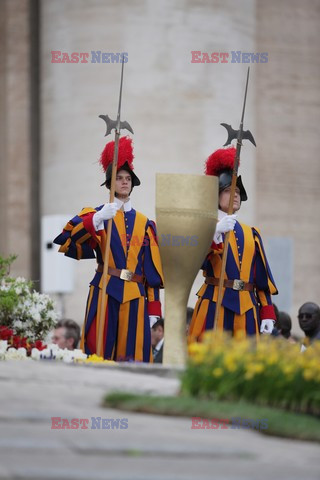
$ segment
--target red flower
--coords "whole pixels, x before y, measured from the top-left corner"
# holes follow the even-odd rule
[[[41,340],[38,340],[36,341],[32,344],[30,345],[30,349],[35,348],[36,348],[40,351],[44,350],[47,346],[46,344],[43,344]]]
[[[23,338],[17,335],[14,335],[12,338],[11,346],[17,349],[22,347],[27,349],[29,345],[28,345],[27,341],[27,337],[23,337]]]
[[[29,342],[27,337],[22,337],[13,334],[13,330],[8,328],[7,326],[0,326],[0,340],[8,340],[8,347],[12,347],[17,349],[22,347],[27,350],[27,355],[30,356],[32,348],[36,348],[40,351],[45,349],[48,346],[45,344],[43,344],[42,340],[38,340],[33,343]]]
[[[7,326],[0,326],[0,340],[9,340],[13,335],[13,330],[8,328]]]

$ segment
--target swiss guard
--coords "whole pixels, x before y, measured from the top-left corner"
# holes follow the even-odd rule
[[[243,201],[247,201],[247,194],[242,181],[241,176],[237,176],[232,214],[228,215],[232,176],[236,153],[235,147],[220,149],[211,154],[206,161],[205,170],[206,175],[216,175],[219,180],[219,201],[218,220],[212,244],[202,267],[205,280],[197,294],[198,298],[194,311],[190,327],[189,336],[189,341],[200,340],[203,332],[214,328],[214,323],[219,281],[221,273],[225,234],[230,231],[223,285],[221,306],[219,310],[216,329],[232,332],[235,336],[238,332],[247,335],[257,335],[261,333],[271,334],[276,318],[270,295],[278,293],[267,260],[259,230],[239,222],[236,213],[240,208]]]
[[[76,260],[94,258],[97,262],[95,275],[90,283],[81,342],[82,349],[88,354],[97,353],[98,333],[100,329],[102,296],[105,295],[105,313],[102,320],[104,358],[117,361],[129,361],[152,362],[151,337],[150,327],[161,315],[161,307],[158,290],[163,287],[163,276],[159,250],[157,242],[155,224],[144,215],[132,207],[130,196],[133,188],[140,185],[140,180],[134,172],[132,139],[128,137],[120,137],[118,148],[118,158],[115,182],[115,195],[114,202],[101,205],[95,208],[85,208],[68,222],[63,231],[54,241],[61,246],[59,251]],[[110,190],[115,143],[113,140],[106,145],[101,155],[100,162],[106,175],[104,185]],[[106,291],[102,289],[108,219],[112,221],[110,252],[105,270],[107,272]]]

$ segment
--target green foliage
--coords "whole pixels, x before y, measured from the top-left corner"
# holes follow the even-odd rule
[[[16,255],[11,255],[6,259],[1,256],[0,257],[0,281],[4,278],[8,276],[10,271],[10,267],[13,262],[17,257]]]

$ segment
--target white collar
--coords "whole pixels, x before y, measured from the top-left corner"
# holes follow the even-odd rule
[[[226,216],[227,216],[227,213],[222,211],[223,210],[218,209],[218,219],[219,221]]]
[[[116,197],[115,196],[114,201],[117,205],[117,210],[119,210],[123,207],[124,212],[128,212],[128,211],[132,210],[131,201],[129,197],[129,200],[126,202],[124,202],[119,199]]]
[[[159,351],[161,348],[164,342],[164,336],[157,344],[155,348],[156,351]]]

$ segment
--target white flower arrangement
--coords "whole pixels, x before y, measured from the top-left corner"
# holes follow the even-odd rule
[[[6,351],[4,356],[6,360],[26,360],[27,358],[27,353],[26,349],[22,347],[17,349],[12,347]]]
[[[69,349],[61,349],[55,344],[49,344],[46,349],[40,351],[36,348],[33,348],[31,354],[31,358],[35,360],[45,360],[43,359],[52,360],[61,360],[67,363],[71,363],[75,360],[84,360],[87,358],[87,354],[83,353],[82,349],[67,350]]]
[[[54,309],[54,305],[53,301],[48,295],[37,292],[32,287],[32,283],[21,277],[15,278],[5,277],[1,278],[0,287],[0,325],[6,326],[12,329],[16,335],[23,337],[27,337],[29,342],[33,342],[39,339],[43,339],[55,326],[58,316]]]
[[[8,346],[7,341],[0,341],[0,359],[3,360],[45,360],[62,361],[66,363],[72,363],[79,360],[87,360],[87,355],[80,349],[70,350],[64,349],[60,349],[57,345],[53,344],[49,344],[46,349],[40,351],[36,348],[32,348],[31,357],[27,357],[27,353],[26,349],[22,347],[17,349],[12,347],[7,349]]]

